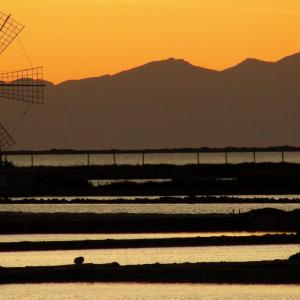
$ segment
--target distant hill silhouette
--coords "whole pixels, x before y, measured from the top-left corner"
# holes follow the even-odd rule
[[[245,146],[300,145],[300,52],[273,63],[252,59],[248,59],[233,67],[222,71],[215,71],[194,66],[184,60],[170,59],[154,62],[110,76],[106,75],[100,77],[67,81],[55,86],[47,82],[46,105],[42,107],[32,107],[21,126],[16,132],[17,149],[73,148],[79,149],[138,148],[191,147],[210,146],[214,147],[231,146]],[[25,109],[8,100],[1,100],[1,120],[11,129]]]

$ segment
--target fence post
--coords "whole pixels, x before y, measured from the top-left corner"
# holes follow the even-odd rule
[[[90,166],[90,154],[88,151],[87,156],[87,165]]]
[[[35,166],[34,165],[34,156],[32,152],[31,154],[31,167]]]
[[[281,154],[282,158],[282,163],[284,163],[285,162],[284,151],[281,152],[282,156]]]
[[[255,165],[256,163],[256,153],[257,152],[253,151],[253,159]]]
[[[116,165],[116,154],[114,152],[113,155],[114,165]]]
[[[198,151],[197,154],[197,164],[200,165],[200,155]]]
[[[225,152],[225,162],[227,166],[228,164],[228,154],[226,150]]]

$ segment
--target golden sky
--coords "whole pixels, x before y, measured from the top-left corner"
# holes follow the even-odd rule
[[[250,57],[273,61],[300,51],[300,0],[130,0],[1,0],[0,10],[6,13],[11,13],[13,18],[26,25],[25,31],[21,35],[21,39],[34,65],[41,65],[45,67],[45,78],[56,83],[67,80],[115,73],[150,61],[165,59],[170,57],[183,58],[195,65],[221,70]],[[29,67],[18,40],[0,56],[0,71],[4,72]]]

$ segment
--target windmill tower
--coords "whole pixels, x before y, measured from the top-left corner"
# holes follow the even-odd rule
[[[24,70],[15,71],[7,73],[0,74],[0,97],[12,100],[21,101],[36,104],[43,104],[44,95],[43,94],[44,85],[43,80],[43,67],[37,67]],[[25,27],[15,20],[9,15],[0,12],[0,54],[14,41],[24,28]],[[0,121],[0,167],[2,164],[2,151],[6,150],[16,143]]]

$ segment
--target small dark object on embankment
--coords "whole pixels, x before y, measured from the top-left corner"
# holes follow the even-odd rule
[[[84,260],[84,257],[80,256],[81,257],[76,257],[74,260],[74,264],[80,265],[83,264]]]
[[[198,263],[170,264],[162,265],[160,264],[144,265],[120,266],[116,263],[101,265],[90,264],[43,267],[7,268],[0,268],[0,284],[15,283],[32,283],[55,282],[149,282],[172,283],[246,283],[269,284],[300,284],[300,262],[284,260],[277,260],[275,261],[254,262],[208,263]]]

